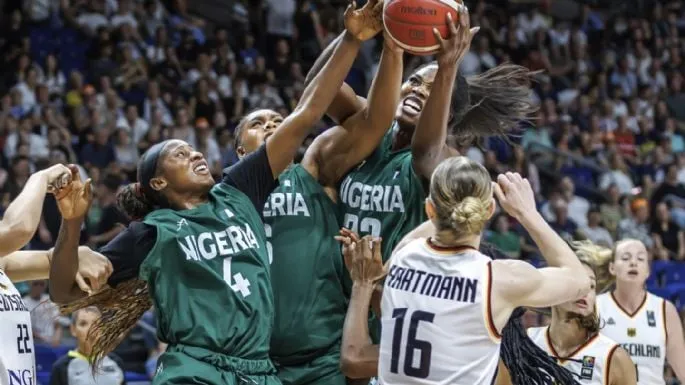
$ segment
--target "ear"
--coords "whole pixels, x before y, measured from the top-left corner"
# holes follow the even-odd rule
[[[160,177],[156,177],[156,178],[151,179],[150,184],[152,188],[156,191],[160,191],[167,187],[167,182],[164,178]]]
[[[431,199],[429,197],[425,199],[425,210],[427,217],[431,220],[433,220],[436,216],[436,210],[434,205]]]
[[[496,211],[497,205],[496,207],[496,202],[494,196],[491,199],[489,207],[488,218],[488,220],[492,219]]]
[[[239,159],[242,159],[246,154],[245,148],[242,146],[238,146],[235,151],[238,156]]]
[[[608,266],[608,270],[611,275],[615,277],[616,275],[614,263],[615,262],[611,261]]]

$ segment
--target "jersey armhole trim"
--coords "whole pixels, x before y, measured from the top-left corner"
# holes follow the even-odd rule
[[[490,335],[496,342],[500,342],[502,337],[500,333],[497,329],[494,320],[491,301],[492,301],[492,261],[487,262],[487,278],[485,294],[485,304],[486,327],[488,330]]]
[[[154,227],[155,233],[155,241],[153,245],[150,249],[145,257],[140,264],[138,268],[138,274],[135,278],[148,283],[148,280],[142,277],[143,269],[147,269],[148,264],[148,260],[150,256],[154,252],[157,247],[160,240],[160,235],[159,237],[160,230],[160,226],[155,225],[143,222],[140,222],[146,226]]]
[[[618,344],[615,344],[609,351],[606,357],[606,368],[604,376],[604,381],[603,381],[605,385],[610,385],[610,381],[611,363],[615,352],[619,346]]]
[[[663,298],[662,299],[662,321],[664,333],[665,341],[665,346],[668,346],[668,334],[666,314],[666,306],[667,300]]]

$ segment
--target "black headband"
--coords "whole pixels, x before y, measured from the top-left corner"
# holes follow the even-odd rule
[[[170,140],[165,140],[150,147],[143,155],[138,168],[138,182],[144,195],[149,199],[153,199],[155,193],[150,184],[151,179],[155,177],[157,169],[158,161],[163,150]]]

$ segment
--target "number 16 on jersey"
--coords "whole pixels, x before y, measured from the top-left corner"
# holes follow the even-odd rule
[[[432,350],[432,345],[427,341],[417,339],[418,328],[422,322],[432,323],[436,314],[417,310],[411,313],[409,317],[407,339],[403,344],[403,332],[408,311],[408,308],[397,308],[392,311],[392,316],[395,321],[392,338],[390,371],[398,375],[402,351],[404,349],[404,361],[401,369],[405,376],[419,378],[427,378],[430,373],[430,369]],[[418,366],[414,366],[414,356],[419,353]]]

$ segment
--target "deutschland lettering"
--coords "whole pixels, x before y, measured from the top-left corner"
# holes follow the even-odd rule
[[[0,312],[19,311],[29,311],[25,305],[20,295],[16,294],[8,295],[2,294],[0,297]]]
[[[621,345],[629,354],[630,356],[635,357],[657,358],[661,358],[660,346],[631,343],[626,343]]]

